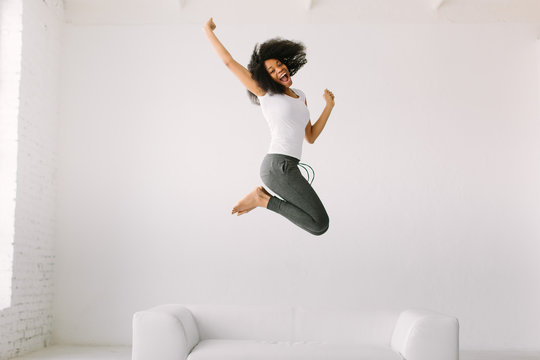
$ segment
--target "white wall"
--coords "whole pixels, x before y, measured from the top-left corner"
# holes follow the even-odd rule
[[[328,234],[314,238],[273,213],[260,209],[239,218],[230,216],[231,206],[259,183],[259,164],[268,146],[269,134],[259,108],[250,104],[243,89],[213,53],[198,25],[128,26],[67,26],[63,56],[59,161],[59,234],[56,257],[55,339],[61,343],[129,344],[132,312],[162,303],[289,304],[397,311],[411,307],[429,308],[460,317],[462,347],[480,349],[539,348],[540,284],[539,237],[540,189],[538,79],[535,27],[525,25],[281,25],[219,26],[217,33],[240,62],[246,64],[255,43],[278,35],[306,42],[309,62],[294,78],[294,85],[306,91],[313,120],[323,108],[322,92],[326,86],[336,93],[336,107],[324,133],[315,145],[305,145],[303,160],[316,168],[315,186],[332,219]]]
[[[28,0],[23,2],[22,22],[22,44],[19,105],[17,144],[16,204],[13,245],[13,269],[11,306],[0,312],[0,359],[5,359],[44,347],[49,343],[52,333],[54,244],[56,223],[55,212],[56,178],[56,135],[58,123],[58,98],[60,45],[63,22],[61,2]]]
[[[389,0],[273,0],[269,2],[258,0],[235,0],[229,1],[207,0],[65,0],[66,8],[65,18],[67,22],[78,24],[161,24],[166,23],[199,24],[201,19],[211,16],[219,18],[221,24],[255,24],[266,23],[277,24],[320,23],[406,23],[410,24],[439,23],[465,23],[469,24],[492,23],[540,23],[540,3],[535,0]]]

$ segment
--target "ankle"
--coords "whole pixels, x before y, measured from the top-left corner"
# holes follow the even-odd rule
[[[259,199],[263,200],[267,203],[271,196],[263,187],[258,187],[257,191],[257,195]]]

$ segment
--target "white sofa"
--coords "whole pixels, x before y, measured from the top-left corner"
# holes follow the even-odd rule
[[[457,360],[459,355],[459,325],[456,318],[423,310],[410,310],[400,313],[370,311],[366,312],[295,307],[181,305],[172,304],[159,306],[148,310],[135,313],[133,319],[133,345],[132,360],[351,360]]]

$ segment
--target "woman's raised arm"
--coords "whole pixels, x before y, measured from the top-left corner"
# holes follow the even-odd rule
[[[312,125],[310,120],[307,124],[305,130],[305,139],[312,145],[319,136],[323,130],[325,126],[335,104],[335,97],[333,93],[327,89],[325,89],[323,96],[326,102],[326,105],[324,109],[316,123]],[[307,107],[307,101],[306,104]]]
[[[266,92],[260,88],[247,69],[236,61],[219,40],[214,32],[216,26],[214,23],[212,18],[210,18],[203,27],[207,37],[215,51],[224,63],[249,91],[258,96],[263,96]]]

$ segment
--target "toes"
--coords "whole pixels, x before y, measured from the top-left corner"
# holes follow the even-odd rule
[[[255,208],[250,208],[250,209],[239,211],[237,215],[238,216],[248,213],[254,209]]]

